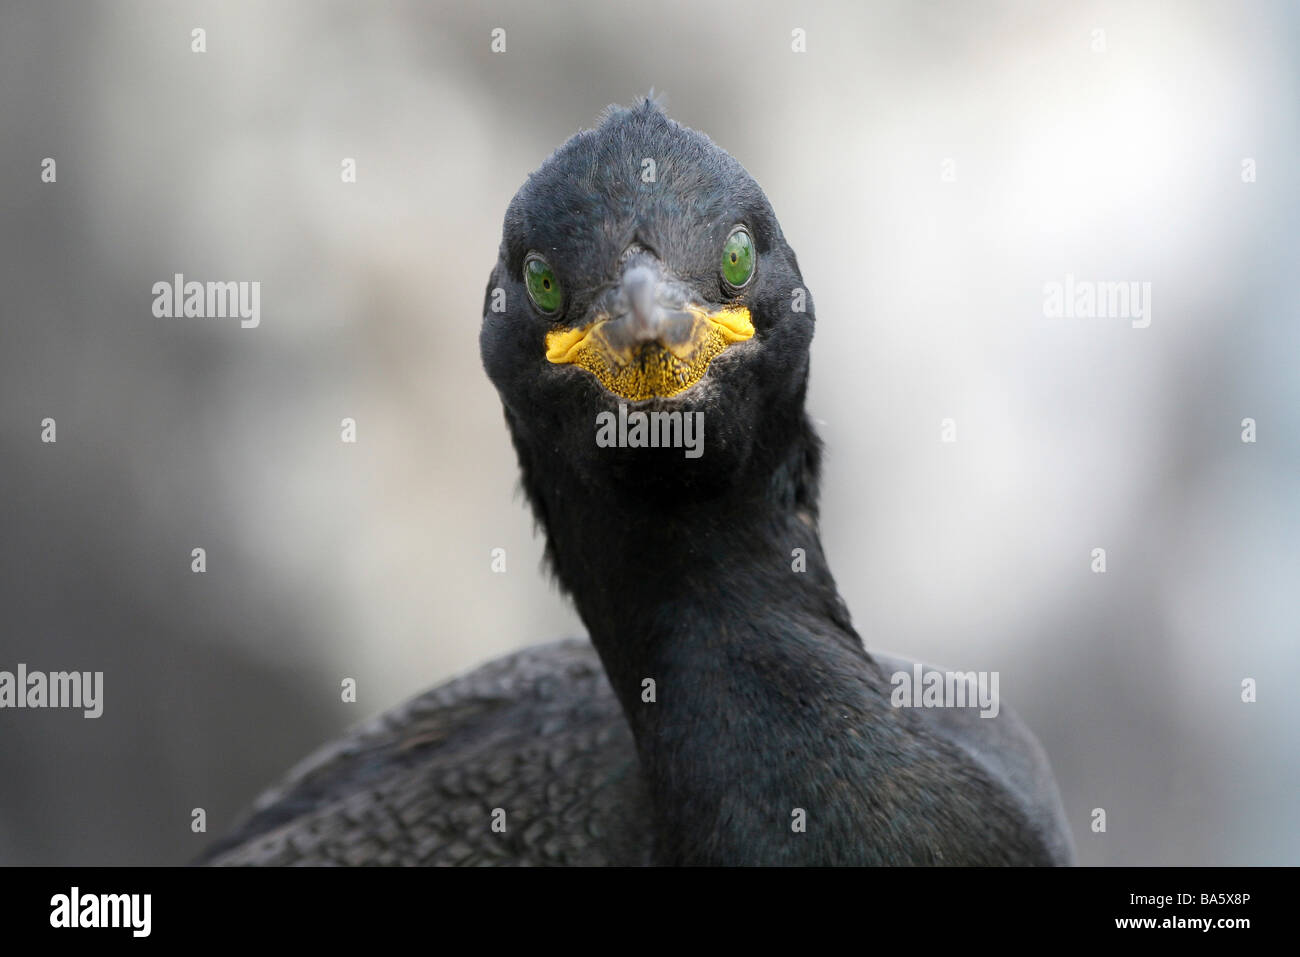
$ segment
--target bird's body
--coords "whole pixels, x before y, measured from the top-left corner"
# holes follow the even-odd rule
[[[248,821],[208,853],[208,861],[221,864],[311,865],[648,864],[648,833],[635,822],[649,818],[630,734],[589,643],[568,641],[533,648],[502,658],[422,694],[306,758],[277,789],[263,796]],[[504,810],[503,830],[491,830],[492,809]]]
[[[590,642],[570,640],[531,648],[497,660],[408,701],[307,758],[278,787],[266,793],[243,825],[208,851],[205,862],[224,865],[648,865],[656,862],[650,804],[631,733]],[[950,746],[976,774],[997,787],[997,800],[1017,809],[1023,832],[1010,843],[948,860],[931,853],[904,855],[882,843],[878,855],[860,863],[1068,863],[1071,855],[1067,832],[1045,757],[1021,721],[1005,705],[996,719],[980,719],[977,707],[926,712],[930,733]],[[911,661],[874,654],[877,674],[912,670]],[[495,808],[506,810],[503,832],[489,826]],[[933,824],[945,825],[940,811]],[[986,832],[981,826],[967,840]]]
[[[547,535],[547,560],[586,624],[592,642],[556,644],[500,660],[428,694],[334,747],[279,790],[213,858],[220,863],[1060,864],[1071,861],[1070,838],[1049,766],[1038,744],[1004,704],[994,719],[973,708],[910,709],[892,700],[891,675],[913,665],[868,654],[842,603],[819,542],[817,501],[820,445],[803,409],[814,314],[795,259],[761,190],[730,155],[645,102],[568,141],[519,191],[507,212],[500,259],[489,283],[481,340],[484,365],[501,396],[530,504]],[[602,418],[630,407],[649,413],[698,417],[705,443],[697,457],[669,445],[611,447],[596,440]]]

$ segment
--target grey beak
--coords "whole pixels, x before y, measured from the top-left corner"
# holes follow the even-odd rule
[[[630,267],[622,274],[622,293],[628,305],[627,321],[629,338],[635,342],[650,342],[660,338],[663,312],[658,302],[660,276],[648,266],[639,264]]]

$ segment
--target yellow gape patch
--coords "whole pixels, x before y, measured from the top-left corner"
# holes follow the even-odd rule
[[[553,364],[575,364],[592,374],[610,392],[632,401],[675,395],[689,388],[702,378],[712,360],[731,344],[751,339],[754,329],[749,310],[744,307],[726,307],[714,313],[689,304],[685,309],[696,318],[687,342],[672,347],[657,343],[645,344],[634,350],[620,350],[612,347],[602,331],[609,319],[601,318],[585,327],[547,333],[546,359]]]

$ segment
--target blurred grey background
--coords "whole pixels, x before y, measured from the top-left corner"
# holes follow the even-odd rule
[[[796,251],[819,314],[810,405],[829,447],[823,507],[826,548],[866,643],[947,666],[1001,671],[1001,691],[1041,738],[1056,769],[1084,864],[1300,864],[1298,710],[1300,590],[1300,307],[1293,279],[1300,249],[1300,14],[1294,4],[750,3],[743,5],[560,3],[8,3],[0,16],[0,610],[0,669],[104,670],[104,714],[0,710],[0,863],[183,863],[226,827],[262,787],[339,730],[459,671],[516,647],[582,631],[574,613],[544,578],[497,400],[478,362],[477,328],[506,205],[529,171],[610,103],[662,91],[670,115],[730,149],[764,186]],[[262,323],[153,317],[151,285],[179,272],[191,279],[261,281]],[[1152,324],[1043,318],[1043,284],[1065,278],[1152,282]],[[207,809],[209,834],[190,833],[192,808]],[[343,676],[358,679],[359,702],[339,701]],[[1258,703],[1239,701],[1243,677],[1259,681]],[[207,548],[208,573],[190,573],[193,547]],[[358,443],[340,442],[342,417],[357,419]],[[1107,574],[1089,570],[1094,546],[1108,549]],[[43,417],[57,419],[57,444],[39,441]],[[1258,420],[1258,443],[1240,441],[1242,418]],[[342,158],[356,158],[358,182],[341,183]],[[1107,809],[1107,833],[1088,831],[1095,807]],[[190,52],[192,28],[206,29],[207,53]],[[57,183],[40,181],[43,158],[57,159]],[[951,417],[959,441],[939,442],[940,420]],[[507,574],[490,571],[495,547],[507,549]],[[494,27],[506,29],[506,53],[489,50]],[[793,29],[806,30],[806,53],[791,52]],[[1258,182],[1242,182],[1243,159],[1255,159]]]

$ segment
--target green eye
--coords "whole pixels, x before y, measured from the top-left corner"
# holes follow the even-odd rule
[[[736,227],[728,237],[724,245],[722,260],[722,274],[724,279],[730,286],[739,288],[747,284],[754,274],[756,260],[756,253],[750,233],[743,227]]]
[[[539,311],[549,316],[558,312],[563,300],[560,284],[553,270],[542,257],[536,254],[529,254],[524,263],[525,284],[530,298]]]

